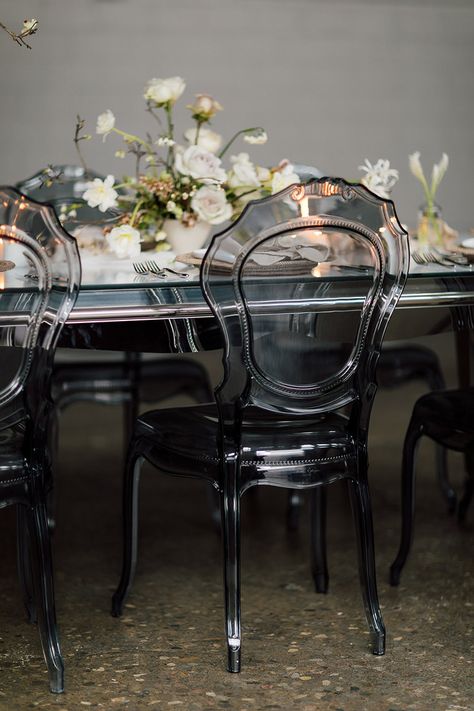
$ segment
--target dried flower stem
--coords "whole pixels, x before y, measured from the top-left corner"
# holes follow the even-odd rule
[[[29,49],[32,49],[30,45],[23,39],[26,37],[35,34],[37,30],[38,26],[37,22],[31,27],[18,33],[16,33],[9,29],[5,24],[0,21],[0,28],[4,30],[18,45],[23,46]]]
[[[84,170],[86,177],[89,173],[89,170],[83,156],[79,145],[80,141],[85,140],[89,140],[90,137],[86,135],[81,135],[81,133],[84,128],[86,122],[78,114],[76,118],[75,134],[73,139],[78,156],[81,164]]]

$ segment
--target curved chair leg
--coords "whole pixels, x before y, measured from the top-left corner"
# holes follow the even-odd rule
[[[209,507],[211,515],[212,523],[215,529],[216,533],[221,533],[221,503],[220,494],[214,486],[209,484],[207,487],[207,492]]]
[[[64,667],[60,649],[56,620],[54,594],[53,573],[50,540],[46,507],[44,503],[39,503],[28,508],[26,514],[28,526],[31,552],[32,572],[38,618],[38,625],[42,647],[49,674],[50,688],[53,693],[61,693],[64,689]]]
[[[368,483],[364,474],[358,481],[349,480],[349,488],[356,533],[358,551],[360,583],[367,620],[371,634],[372,653],[376,655],[383,655],[385,651],[385,628],[379,605],[376,580],[374,543],[372,513]]]
[[[235,461],[227,464],[227,481],[221,496],[222,529],[223,535],[224,567],[225,605],[227,650],[228,658],[227,667],[230,672],[240,672],[241,656],[241,622],[240,599],[240,493],[237,486],[237,471],[238,465]]]
[[[29,623],[36,623],[37,619],[32,580],[31,570],[30,549],[28,535],[28,527],[26,517],[25,507],[19,504],[17,507],[17,564],[20,588]]]
[[[287,530],[293,532],[298,530],[301,510],[303,506],[304,499],[301,493],[295,489],[291,489],[288,491],[287,510],[286,520],[287,526]]]
[[[438,482],[447,504],[449,513],[454,513],[457,505],[457,498],[456,493],[450,483],[448,478],[447,455],[446,449],[442,445],[438,444],[436,446],[436,465]]]
[[[325,486],[318,486],[311,491],[311,540],[312,562],[312,574],[316,591],[323,594],[327,593],[329,580],[327,562],[326,527],[327,492]]]
[[[466,472],[466,479],[464,485],[464,493],[459,503],[458,514],[458,521],[461,525],[465,520],[466,515],[471,501],[474,494],[474,452],[467,452],[465,456]]]
[[[401,537],[399,549],[397,556],[390,569],[390,584],[396,587],[399,583],[401,572],[406,562],[411,546],[413,535],[413,529],[415,498],[415,479],[414,464],[417,444],[422,433],[419,426],[411,421],[408,428],[404,444],[403,453],[401,491],[401,509],[402,513],[401,530]]]
[[[138,493],[140,474],[144,457],[133,455],[128,458],[124,476],[123,499],[123,549],[122,572],[119,585],[112,599],[112,615],[116,617],[121,615],[132,584],[135,572],[137,556],[138,507]]]

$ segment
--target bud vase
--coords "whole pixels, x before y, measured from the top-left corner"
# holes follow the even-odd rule
[[[167,237],[167,241],[176,255],[188,253],[203,247],[210,234],[212,226],[208,223],[203,221],[197,221],[193,226],[189,227],[178,220],[168,219],[163,222],[163,229],[166,233]]]
[[[426,203],[419,208],[418,216],[417,237],[420,245],[425,245],[442,246],[443,242],[443,221],[441,215],[441,207],[435,203],[430,204]]]

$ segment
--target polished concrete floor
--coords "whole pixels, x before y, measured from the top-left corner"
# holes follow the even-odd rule
[[[413,551],[398,590],[387,584],[387,570],[397,548],[399,527],[399,471],[403,434],[413,402],[423,391],[422,383],[379,392],[373,414],[370,444],[370,476],[373,496],[379,593],[389,638],[385,657],[371,656],[359,588],[352,522],[344,488],[334,484],[329,491],[329,534],[330,591],[326,596],[315,595],[309,570],[308,507],[304,509],[299,534],[289,535],[285,529],[286,492],[265,488],[244,500],[242,557],[243,669],[239,676],[225,672],[220,541],[211,524],[204,484],[169,478],[145,466],[141,485],[140,552],[136,581],[125,614],[119,621],[109,616],[110,599],[119,574],[120,492],[122,449],[120,410],[111,407],[78,405],[63,414],[57,482],[57,527],[54,537],[57,607],[66,672],[66,692],[61,696],[50,695],[36,628],[26,623],[19,597],[15,566],[14,511],[4,510],[0,516],[0,710],[42,709],[75,711],[79,709],[234,709],[239,711],[261,709],[354,711],[473,710],[474,706],[474,673],[472,659],[474,509],[462,530],[447,513],[435,481],[431,444],[422,444],[419,461],[416,538]],[[453,485],[460,491],[463,467],[459,455],[449,455]],[[445,362],[452,367],[449,351]]]

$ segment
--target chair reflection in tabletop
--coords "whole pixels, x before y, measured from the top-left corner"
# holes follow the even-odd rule
[[[0,508],[16,504],[19,572],[24,601],[30,620],[37,620],[44,655],[48,669],[51,692],[62,693],[64,673],[56,623],[50,538],[47,518],[46,499],[52,485],[50,444],[53,409],[50,394],[50,387],[55,346],[61,329],[74,304],[80,284],[80,262],[75,240],[63,230],[52,208],[32,201],[11,188],[3,187],[0,191],[0,237],[4,259],[1,268],[9,268],[5,283],[0,291],[0,354],[1,360],[0,403]],[[27,287],[20,290],[8,287],[17,280],[22,285],[26,268],[36,276]]]
[[[367,472],[367,438],[370,413],[376,389],[375,372],[385,328],[403,288],[408,268],[408,239],[397,220],[392,203],[378,198],[361,186],[350,185],[339,179],[318,179],[304,185],[294,185],[271,197],[250,203],[237,222],[213,239],[201,266],[202,289],[224,335],[223,380],[216,389],[214,404],[151,411],[138,418],[129,452],[124,484],[124,551],[122,577],[113,599],[113,615],[120,615],[131,586],[136,563],[138,481],[144,458],[166,473],[207,479],[219,492],[223,532],[226,634],[229,672],[240,672],[241,654],[240,573],[240,496],[254,485],[270,485],[296,489],[321,488],[343,478],[349,483],[358,546],[361,587],[374,655],[385,653],[385,631],[378,600],[375,570],[372,518]],[[362,268],[352,270],[352,277],[342,279],[348,246],[355,243]],[[319,569],[325,565],[321,535],[314,535],[313,568]],[[322,521],[315,516],[313,522],[316,532]]]

